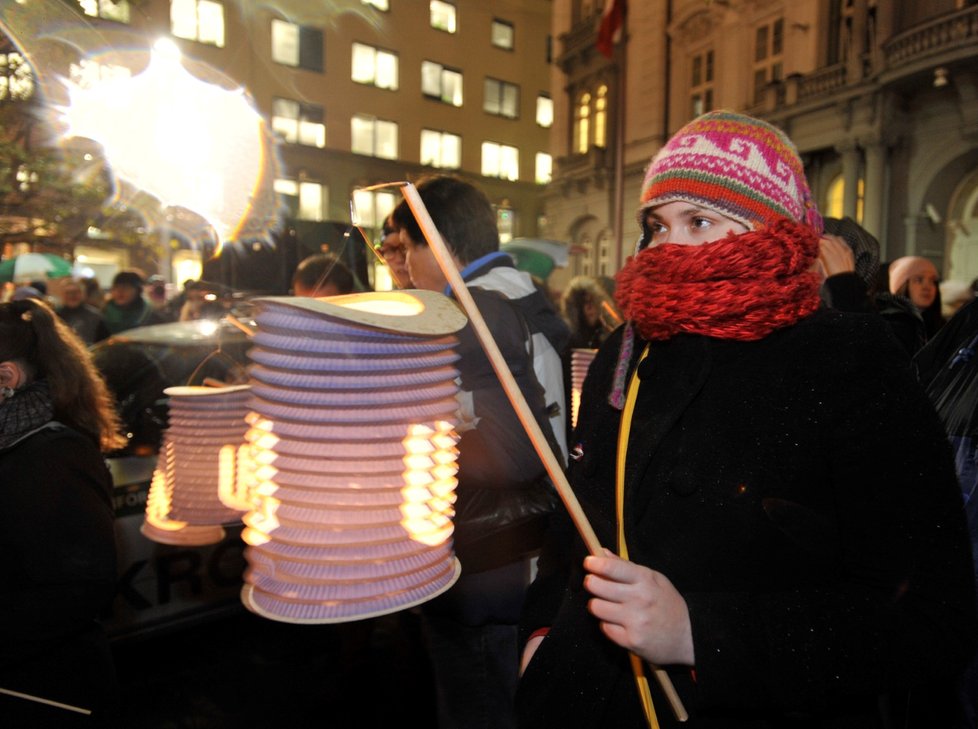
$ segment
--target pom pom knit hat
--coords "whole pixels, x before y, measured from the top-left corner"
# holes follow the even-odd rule
[[[646,210],[679,200],[711,209],[752,229],[757,229],[784,218],[807,224],[817,233],[822,232],[822,222],[815,206],[796,147],[783,132],[764,121],[729,111],[713,111],[698,117],[679,130],[653,158],[646,172],[642,188],[638,218],[644,230]]]

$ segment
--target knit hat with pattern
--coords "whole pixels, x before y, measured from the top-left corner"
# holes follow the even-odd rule
[[[803,166],[795,146],[783,132],[764,121],[729,111],[713,111],[698,117],[679,130],[653,158],[646,172],[641,193],[638,219],[644,229],[646,209],[681,200],[708,208],[755,230],[785,217],[806,224],[821,234],[822,223],[805,177]]]

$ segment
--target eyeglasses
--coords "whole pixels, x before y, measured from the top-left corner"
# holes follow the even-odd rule
[[[392,259],[406,259],[406,247],[398,242],[393,244],[382,244],[376,248],[380,254],[385,260]]]

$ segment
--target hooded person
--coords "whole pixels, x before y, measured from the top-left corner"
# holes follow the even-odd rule
[[[110,333],[114,334],[137,327],[160,323],[164,321],[155,311],[151,304],[143,296],[144,279],[137,271],[119,271],[112,280],[108,299],[103,310],[105,323]]]
[[[797,151],[783,132],[761,120],[721,110],[698,117],[677,132],[652,160],[644,178],[638,214],[644,237],[617,277],[616,297],[626,323],[599,348],[585,383],[567,476],[605,552],[590,556],[567,514],[558,513],[525,604],[520,626],[523,671],[515,702],[521,727],[680,727],[676,713],[688,711],[688,728],[875,726],[888,695],[936,684],[949,694],[976,641],[975,599],[963,510],[943,428],[878,317],[848,315],[820,305],[816,264],[822,227]]]

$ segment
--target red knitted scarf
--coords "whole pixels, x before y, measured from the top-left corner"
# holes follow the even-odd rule
[[[814,312],[819,307],[819,278],[811,269],[818,254],[818,236],[809,226],[784,219],[768,227],[697,246],[668,243],[649,248],[630,258],[616,277],[616,299],[625,316],[645,340],[662,340],[683,332],[737,340],[757,340]]]

